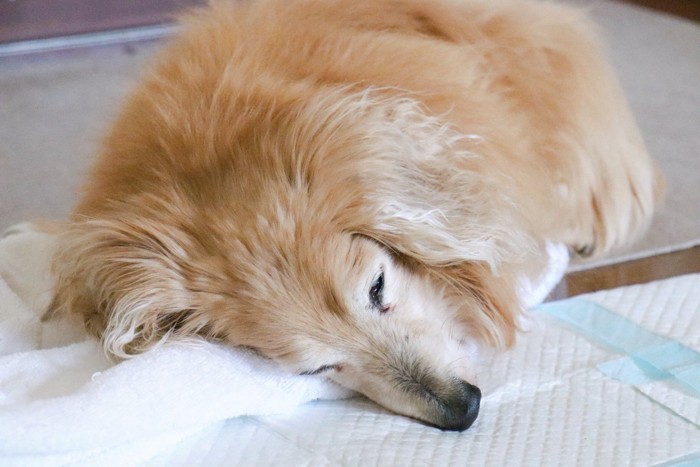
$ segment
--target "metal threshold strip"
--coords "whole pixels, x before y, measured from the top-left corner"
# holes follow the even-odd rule
[[[178,27],[174,24],[163,24],[150,26],[74,35],[56,37],[52,38],[0,43],[0,58],[82,48],[88,47],[105,46],[143,41],[156,40],[171,35]]]

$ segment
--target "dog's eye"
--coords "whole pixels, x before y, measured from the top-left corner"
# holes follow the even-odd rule
[[[325,365],[320,367],[315,370],[305,371],[298,373],[301,375],[308,376],[321,374],[332,370],[336,370],[339,371],[339,365],[335,364],[337,365]]]
[[[386,309],[383,305],[384,274],[384,273],[382,271],[372,285],[369,291],[369,297],[370,303],[374,308],[378,309],[383,312]]]

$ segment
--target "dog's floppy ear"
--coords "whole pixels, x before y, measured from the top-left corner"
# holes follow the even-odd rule
[[[509,268],[503,268],[495,274],[488,265],[482,262],[465,262],[457,265],[442,267],[429,267],[428,271],[438,283],[447,284],[445,292],[452,296],[452,301],[457,305],[459,310],[456,316],[456,321],[468,335],[475,337],[495,347],[502,349],[510,347],[514,342],[518,325],[518,317],[522,310],[522,304],[518,296],[518,283],[516,274]]]
[[[515,316],[520,310],[514,279],[507,264],[517,264],[534,244],[519,222],[515,203],[504,197],[494,181],[489,179],[484,158],[478,150],[488,147],[473,136],[461,135],[423,112],[420,106],[410,101],[400,101],[385,112],[382,139],[374,145],[383,148],[365,163],[367,183],[365,200],[370,208],[369,221],[357,232],[374,239],[397,253],[409,257],[427,268],[431,274],[454,291],[480,303],[484,315],[468,318],[483,329],[479,331],[491,344],[504,345],[510,344],[515,326]]]
[[[208,322],[196,295],[187,285],[187,258],[181,242],[187,240],[173,237],[178,233],[146,219],[92,220],[73,222],[66,226],[60,237],[58,250],[54,258],[54,269],[57,279],[55,295],[45,317],[63,313],[73,313],[82,318],[89,331],[101,337],[105,351],[119,358],[126,358],[156,346],[170,336],[187,337],[208,332]]]
[[[369,217],[361,232],[424,263],[444,266],[469,261],[485,262],[495,269],[505,259],[512,261],[524,247],[532,246],[532,241],[522,229],[516,205],[498,189],[498,182],[489,171],[488,158],[481,152],[493,150],[494,146],[475,135],[462,135],[437,118],[430,116],[420,104],[409,98],[375,102],[370,114],[371,137],[365,139],[365,159],[358,163],[363,183],[365,218]]]

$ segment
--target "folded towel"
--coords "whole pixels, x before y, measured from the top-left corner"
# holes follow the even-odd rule
[[[36,230],[28,223],[9,229],[0,241],[0,465],[131,464],[146,460],[172,446],[192,432],[233,417],[277,414],[287,412],[310,400],[348,398],[352,393],[323,378],[288,375],[272,362],[244,349],[235,349],[202,341],[167,344],[155,350],[116,364],[105,357],[97,340],[84,332],[80,324],[67,319],[41,322],[40,317],[51,296],[53,281],[49,267],[56,237]],[[568,261],[565,250],[552,248],[552,266],[547,276],[535,286],[529,286],[527,302],[532,304],[543,299],[561,277]]]

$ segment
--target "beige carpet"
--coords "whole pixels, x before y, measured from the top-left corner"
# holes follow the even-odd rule
[[[630,248],[613,257],[583,267],[642,257],[652,254],[671,251],[700,244],[700,25],[626,4],[607,1],[578,0],[573,3],[588,5],[594,18],[602,28],[612,61],[616,68],[652,156],[658,161],[667,178],[667,194],[665,204],[656,217],[647,235]]]
[[[37,57],[0,58],[0,230],[19,221],[37,218],[62,218],[67,214],[75,198],[75,191],[96,148],[99,136],[115,113],[120,99],[136,78],[143,63],[157,46],[151,45],[106,47]],[[648,235],[631,249],[608,261],[645,256],[655,252],[668,251],[700,243],[700,25],[612,1],[570,0],[590,7],[609,44],[611,58],[620,76],[651,152],[667,174],[668,190],[666,205],[657,217]]]
[[[102,133],[114,116],[121,99],[137,77],[140,68],[153,49],[153,44],[127,48],[119,46],[51,54],[47,56],[0,58],[0,230],[16,222],[37,218],[59,219],[66,216],[75,200],[75,193]]]

